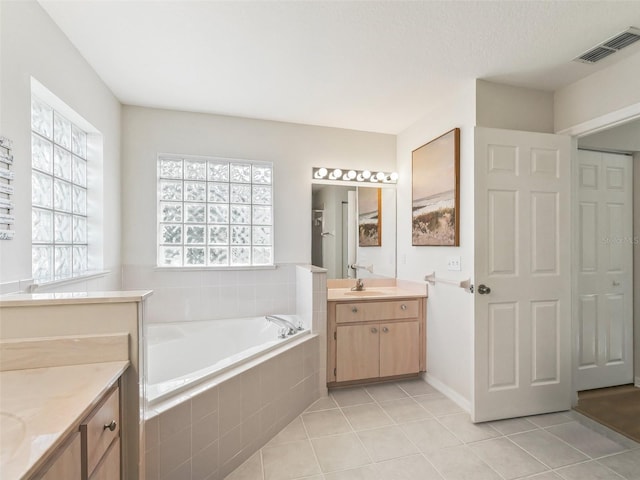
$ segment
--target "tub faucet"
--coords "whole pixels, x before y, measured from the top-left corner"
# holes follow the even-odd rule
[[[363,291],[365,287],[364,286],[363,280],[358,278],[354,287],[351,288],[352,291]]]
[[[264,317],[268,321],[276,324],[282,327],[286,330],[286,335],[291,335],[295,334],[297,330],[302,330],[302,327],[296,327],[293,323],[288,320],[278,316],[272,315],[268,315]]]

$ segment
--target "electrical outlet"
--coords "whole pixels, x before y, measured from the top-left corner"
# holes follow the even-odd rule
[[[461,260],[460,256],[450,256],[452,257],[447,257],[447,269],[450,271],[461,271]]]

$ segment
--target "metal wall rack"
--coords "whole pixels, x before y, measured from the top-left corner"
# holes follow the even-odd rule
[[[12,199],[14,194],[14,171],[12,170],[14,161],[12,153],[12,141],[6,137],[0,136],[0,240],[13,240],[15,233],[13,226],[15,224],[14,203]]]

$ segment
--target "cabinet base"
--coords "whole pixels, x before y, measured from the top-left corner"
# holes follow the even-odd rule
[[[364,379],[355,380],[340,382],[328,382],[327,387],[331,389],[334,388],[340,388],[353,386],[377,384],[391,382],[399,380],[412,379],[417,378],[421,378],[421,372],[417,372],[415,373],[385,377],[379,377]]]

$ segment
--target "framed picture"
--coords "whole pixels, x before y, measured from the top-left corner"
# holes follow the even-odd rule
[[[382,193],[380,188],[367,188],[357,187],[357,194],[358,216],[359,247],[363,247],[382,246],[382,212],[381,205]]]
[[[459,211],[460,129],[456,128],[412,151],[412,246],[459,246]]]

